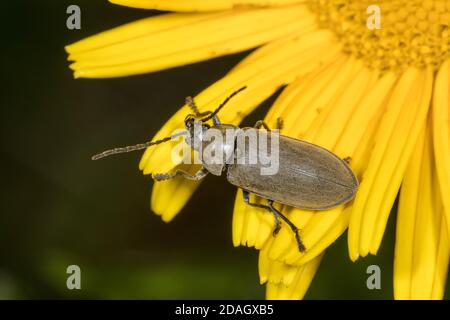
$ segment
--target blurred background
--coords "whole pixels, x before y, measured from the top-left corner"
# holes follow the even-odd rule
[[[256,250],[242,247],[233,248],[231,240],[231,225],[235,188],[219,177],[208,177],[185,208],[171,223],[167,224],[150,211],[151,178],[140,173],[137,166],[142,153],[132,153],[92,163],[90,156],[106,148],[138,143],[148,140],[184,102],[185,95],[194,95],[221,77],[248,52],[157,73],[118,79],[74,80],[66,62],[65,45],[93,34],[158,12],[118,7],[103,0],[51,1],[6,1],[3,13],[3,43],[1,53],[2,72],[1,123],[0,280],[0,299],[83,298],[136,299],[264,299],[264,287],[259,285]],[[379,254],[351,263],[348,257],[346,234],[330,247],[305,299],[392,299],[392,269],[395,223],[392,216]],[[381,290],[368,290],[366,286],[366,268],[373,263],[382,269]],[[66,25],[66,7],[74,3],[81,7],[81,30],[67,30]],[[66,286],[66,268],[73,263],[81,268],[81,290],[68,290]],[[272,100],[266,102],[246,123],[251,124],[263,116]]]

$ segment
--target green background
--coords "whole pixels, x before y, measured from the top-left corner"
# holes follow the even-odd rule
[[[95,162],[90,161],[91,155],[106,148],[137,143],[148,140],[183,103],[185,96],[196,94],[221,77],[249,52],[152,74],[116,79],[74,80],[68,66],[64,45],[118,25],[151,15],[157,12],[118,7],[103,1],[6,1],[3,18],[1,119],[1,137],[0,298],[75,298],[200,299],[264,299],[264,287],[259,285],[256,250],[242,247],[233,248],[231,240],[231,223],[235,189],[222,177],[208,177],[184,209],[170,224],[166,224],[150,211],[149,203],[152,180],[138,171],[139,152]],[[392,299],[392,271],[395,222],[392,216],[378,255],[350,262],[347,251],[346,234],[330,247],[307,294],[306,299]],[[66,7],[77,3],[82,9],[82,30],[69,31],[66,27]],[[72,264],[80,265],[82,272],[82,290],[69,291],[66,287],[66,267]],[[372,264],[380,265],[382,290],[368,290],[366,286],[366,268]],[[273,97],[245,122],[250,124],[263,116]]]

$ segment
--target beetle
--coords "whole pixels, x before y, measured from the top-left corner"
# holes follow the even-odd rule
[[[186,143],[194,150],[201,153],[210,144],[225,154],[231,154],[225,151],[232,150],[231,156],[233,161],[214,162],[208,157],[202,158],[202,167],[193,175],[181,170],[177,170],[173,172],[152,174],[152,178],[157,181],[169,180],[179,176],[192,180],[201,180],[209,173],[220,176],[224,173],[229,183],[242,189],[244,202],[253,207],[264,209],[273,214],[275,221],[273,236],[277,235],[281,228],[281,220],[287,224],[294,233],[299,252],[304,252],[306,248],[299,233],[300,229],[273,205],[277,203],[302,209],[318,211],[329,209],[348,202],[354,198],[359,184],[355,175],[348,164],[349,158],[342,159],[330,151],[320,146],[304,141],[281,135],[275,137],[273,132],[265,122],[261,120],[257,122],[253,128],[243,128],[230,124],[224,124],[219,120],[218,113],[231,98],[247,87],[243,87],[229,95],[214,111],[200,113],[192,97],[186,97],[186,103],[191,109],[193,113],[184,118],[185,130],[181,132],[163,139],[105,151],[92,157],[96,160],[110,155],[138,150],[169,141],[184,134]],[[257,139],[264,137],[269,141],[277,141],[278,145],[279,167],[276,173],[269,175],[263,175],[259,173],[263,166],[261,162],[251,163],[244,161],[238,161],[249,157],[250,147],[242,150],[237,146],[236,138],[225,141],[205,141],[205,137],[212,130],[217,130],[223,134],[227,131],[245,131],[251,129],[257,129],[260,134]],[[252,193],[267,200],[267,204],[251,202],[249,197]],[[278,119],[278,129],[282,128],[282,120]],[[212,120],[213,125],[206,124],[208,120]],[[262,130],[265,134],[261,135]]]

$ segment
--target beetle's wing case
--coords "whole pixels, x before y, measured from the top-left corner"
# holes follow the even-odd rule
[[[350,201],[354,196],[358,187],[358,181],[346,162],[328,150],[316,145],[303,141],[280,135],[279,140],[279,169],[274,175],[261,175],[262,163],[248,164],[248,160],[244,165],[237,163],[227,166],[227,179],[231,184],[249,191],[264,198],[273,200],[280,203],[299,208],[313,210],[322,210],[331,208]],[[242,157],[247,157],[252,146],[246,145],[245,151],[236,151],[236,157],[243,161]],[[272,133],[260,130],[266,134],[270,142]],[[270,145],[266,150],[270,151]]]

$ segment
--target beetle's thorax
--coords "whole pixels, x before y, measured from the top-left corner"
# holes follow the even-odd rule
[[[234,155],[236,139],[236,134],[239,129],[237,126],[226,124],[222,124],[220,125],[211,127],[211,128],[204,132],[202,144],[202,150],[201,150],[203,166],[212,174],[220,176],[228,164],[233,163],[235,155]]]
[[[234,158],[234,153],[236,137],[236,134],[240,127],[228,124],[223,124],[210,127],[203,124],[199,121],[194,121],[192,125],[187,128],[189,135],[186,139],[186,143],[190,145],[194,150],[198,152],[204,167],[212,174],[217,175],[221,175],[227,164],[231,162]]]

